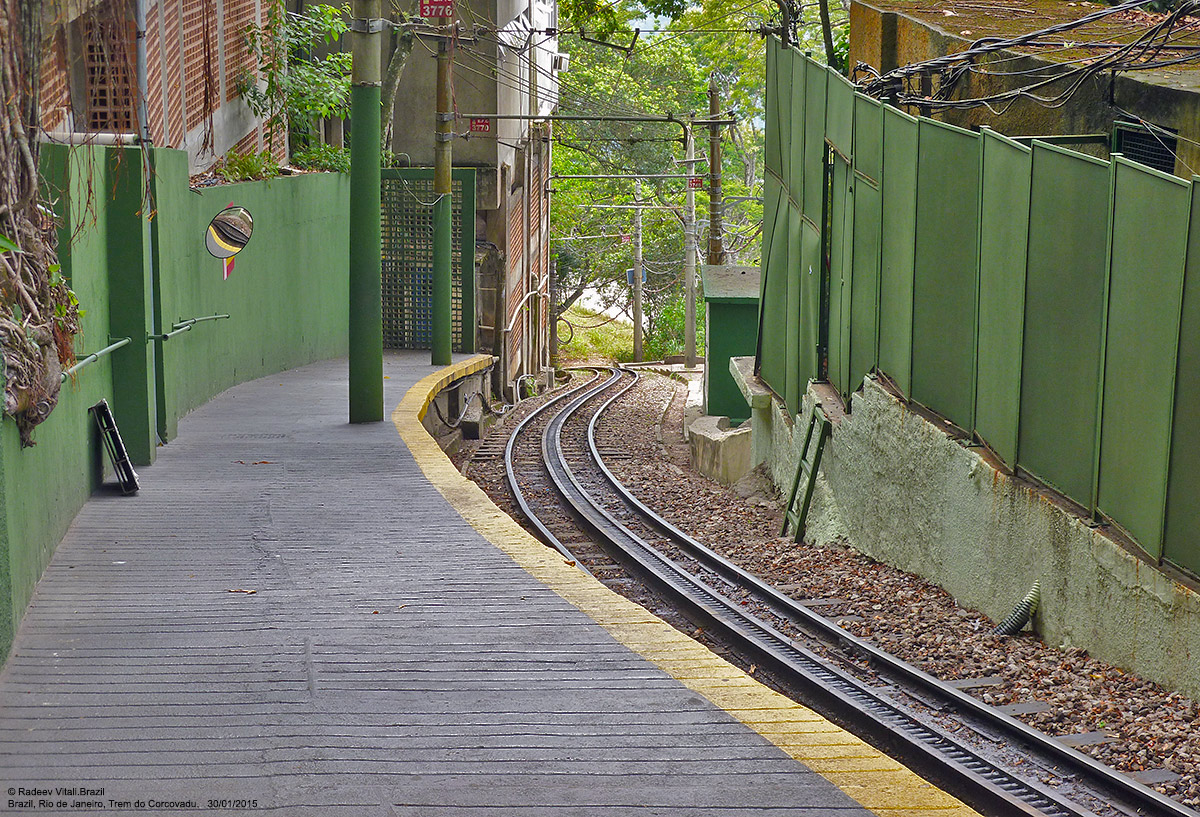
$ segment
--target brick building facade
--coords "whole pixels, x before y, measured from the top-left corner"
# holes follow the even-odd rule
[[[187,150],[191,173],[205,171],[233,147],[243,152],[268,147],[265,130],[237,93],[238,81],[254,66],[244,33],[249,24],[261,24],[269,0],[140,0],[145,3],[147,75],[145,94],[148,128],[153,145]],[[135,134],[137,129],[136,44],[135,0],[54,0],[44,5],[42,59],[40,73],[40,124],[49,139],[57,141],[87,139],[89,134]],[[277,138],[272,150],[282,161],[286,156],[286,138]]]

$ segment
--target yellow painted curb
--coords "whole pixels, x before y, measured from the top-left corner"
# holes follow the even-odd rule
[[[493,358],[479,354],[421,379],[410,389],[392,414],[393,424],[427,478],[457,511],[480,534],[544,584],[605,628],[615,639],[745,724],[795,759],[823,776],[866,808],[883,817],[980,817],[977,813],[864,742],[805,707],[772,690],[636,604],[610,590],[594,578],[567,564],[560,554],[542,544],[499,509],[477,485],[461,475],[420,422],[435,395],[450,382],[487,367]]]

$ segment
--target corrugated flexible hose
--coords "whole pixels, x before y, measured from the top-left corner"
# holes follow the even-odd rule
[[[998,635],[1015,636],[1022,630],[1036,609],[1040,600],[1040,582],[1036,581],[1023,599],[1013,610],[996,628],[993,632]]]

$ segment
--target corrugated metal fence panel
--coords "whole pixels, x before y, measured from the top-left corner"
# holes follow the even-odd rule
[[[1105,283],[1110,179],[1107,163],[1035,141],[1033,146],[1021,390],[1018,465],[1089,509],[1093,507],[1093,475],[1100,354]]]
[[[786,394],[787,402],[793,414],[798,413],[807,381],[802,372],[801,326],[803,318],[801,311],[801,280],[799,274],[800,261],[802,216],[795,204],[790,200],[785,201],[787,217],[788,280],[787,289],[787,369]]]
[[[795,95],[792,85],[792,67],[794,50],[789,48],[778,48],[776,60],[776,83],[779,90],[778,113],[778,134],[780,158],[779,175],[785,186],[790,186],[793,158],[791,120],[797,112],[793,110],[793,99]],[[798,112],[802,115],[804,105],[800,105]]]
[[[806,57],[804,115],[805,119],[804,154],[804,177],[806,181],[802,199],[798,199],[804,214],[818,229],[822,219],[823,187],[823,179],[825,150],[826,118],[826,87],[827,75],[825,69]]]
[[[786,355],[788,262],[787,253],[787,220],[789,207],[785,190],[772,168],[767,170],[764,182],[764,233],[762,251],[762,275],[760,291],[760,326],[759,375],[777,394],[784,395],[786,388],[786,373],[789,363]],[[778,127],[778,123],[768,121],[768,130]]]
[[[979,138],[975,133],[923,118],[919,125],[916,230],[914,254],[912,348],[912,398],[966,429],[973,428],[977,241],[979,211]]]
[[[820,341],[820,303],[821,257],[822,252],[820,232],[806,219],[801,218],[800,256],[797,268],[801,289],[800,316],[800,358],[798,362],[798,376],[802,385],[806,385],[809,380],[818,378],[820,374],[819,367],[818,348]]]
[[[848,159],[853,151],[854,85],[834,69],[826,68],[827,80],[827,123],[826,128],[828,140]]]
[[[905,395],[911,394],[911,368],[914,248],[916,207],[918,123],[916,119],[894,108],[885,107],[883,117],[882,232],[880,250],[880,297],[878,365]]]
[[[1025,297],[1026,256],[1028,233],[1031,159],[1031,149],[989,130],[981,131],[982,173],[978,310],[978,345],[975,431],[1008,465],[1016,465]]]
[[[765,141],[765,167],[778,172],[781,166],[781,159],[779,153],[779,103],[784,94],[779,90],[773,90],[765,97],[765,111],[766,131],[764,135]],[[781,46],[779,39],[775,37],[766,37],[766,80],[768,88],[779,89],[777,72],[778,56]]]
[[[1097,509],[1129,532],[1150,555],[1161,556],[1181,303],[1190,213],[1190,185],[1176,178],[1114,156],[1112,167],[1113,205],[1099,455]]]
[[[758,338],[758,375],[779,395],[785,395],[787,390],[787,371],[792,362],[787,357],[787,210],[787,187],[781,175],[781,131],[791,125],[780,119],[780,99],[791,96],[790,82],[780,83],[779,70],[780,42],[773,37],[767,37],[767,77],[773,88],[781,89],[767,96],[766,147],[766,172],[763,183],[762,281],[760,291]]]
[[[853,150],[854,86],[834,70],[826,67],[826,138],[835,150],[831,163],[831,192],[828,217],[830,264],[829,271],[828,358],[828,379],[844,396],[854,388],[850,382],[850,330],[852,295],[853,235],[853,173],[850,163]]]
[[[1175,388],[1163,553],[1164,559],[1200,575],[1200,460],[1195,453],[1200,450],[1200,184],[1193,178],[1191,193],[1190,226],[1178,352],[1178,361]]]
[[[854,390],[850,380],[850,322],[851,318],[854,212],[854,196],[851,183],[853,178],[851,166],[836,153],[831,160],[831,189],[829,209],[829,301],[828,324],[828,379],[844,397]]]
[[[794,52],[792,61],[791,84],[792,107],[789,125],[791,129],[791,172],[787,180],[792,200],[802,206],[805,180],[806,80],[808,68],[808,60],[800,52]],[[819,176],[814,178],[814,183],[819,183]]]
[[[788,349],[789,403],[798,411],[801,396],[806,388],[808,380],[817,375],[810,361],[815,359],[816,331],[816,315],[807,313],[805,307],[805,271],[803,247],[804,222],[800,204],[804,199],[805,171],[806,78],[808,71],[808,60],[800,52],[790,49],[792,58],[790,75],[792,103],[791,116],[788,125],[791,130],[788,213],[788,242],[789,252],[788,275]],[[819,184],[819,175],[813,182]]]
[[[849,376],[849,389],[855,390],[875,366],[877,353],[879,277],[882,200],[880,181],[882,165],[883,131],[882,106],[875,100],[856,93],[854,131],[854,169],[853,258]]]

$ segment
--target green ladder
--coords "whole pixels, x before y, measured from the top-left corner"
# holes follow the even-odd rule
[[[793,528],[794,536],[793,541],[799,542],[804,535],[807,515],[809,510],[824,447],[832,432],[832,424],[821,411],[819,402],[813,406],[790,495],[785,511],[781,536],[787,535],[789,523]],[[803,481],[805,481],[803,497],[799,509],[795,509],[796,499]],[[813,441],[814,431],[816,431],[815,446]]]

